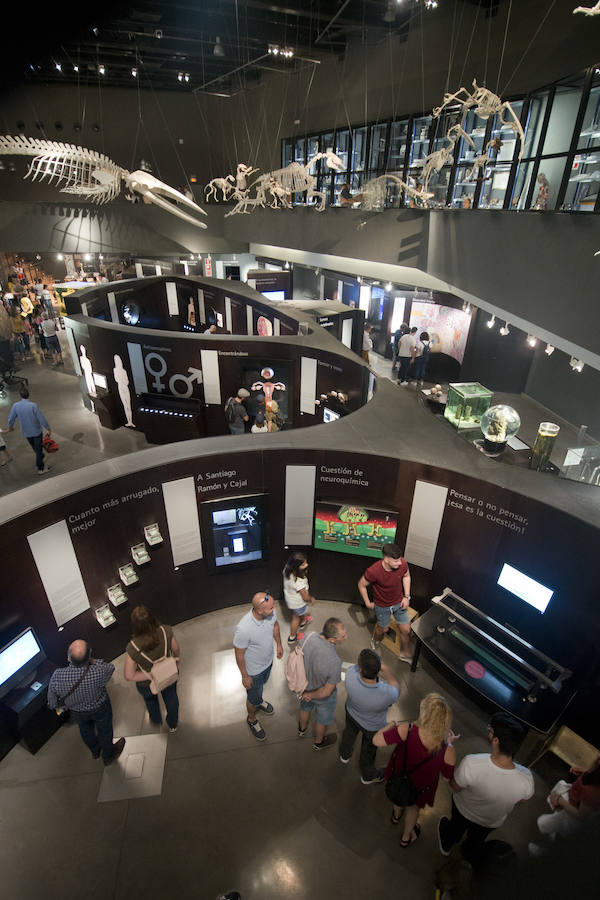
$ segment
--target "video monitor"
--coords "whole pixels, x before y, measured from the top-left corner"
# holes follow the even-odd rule
[[[253,495],[217,501],[209,501],[201,504],[205,557],[209,569],[212,573],[229,570],[233,566],[242,568],[260,565],[267,557],[267,534],[266,495]]]
[[[29,628],[0,649],[0,699],[34,674],[37,666],[47,658],[38,641],[33,629]]]
[[[262,295],[268,299],[272,301],[279,302],[283,302],[285,299],[285,292],[281,290],[282,291],[261,291]]]
[[[342,504],[317,500],[315,507],[314,547],[318,549],[330,550],[363,556],[370,556],[381,558],[383,545],[395,541],[397,526],[397,514],[390,511],[379,510],[358,504]]]
[[[334,421],[340,418],[340,414],[326,407],[323,407],[323,422],[326,423]]]
[[[502,587],[536,609],[540,613],[544,613],[553,595],[554,591],[546,587],[508,564],[504,564],[497,582]]]

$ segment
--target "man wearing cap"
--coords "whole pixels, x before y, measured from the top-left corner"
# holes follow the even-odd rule
[[[267,592],[259,592],[252,597],[252,608],[238,623],[235,630],[233,643],[236,661],[242,677],[242,683],[247,693],[247,724],[254,737],[260,741],[265,740],[266,734],[257,718],[257,710],[270,717],[274,712],[273,705],[263,699],[263,688],[269,678],[273,661],[273,641],[275,641],[278,659],[282,659],[283,653],[279,624],[274,609],[274,598]]]
[[[250,395],[249,391],[244,388],[240,388],[237,393],[236,397],[229,398],[226,408],[228,411],[228,425],[231,434],[239,435],[245,433],[245,424],[249,419],[247,412],[242,400],[247,399]]]

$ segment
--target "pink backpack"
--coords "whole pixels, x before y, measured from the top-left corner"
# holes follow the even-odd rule
[[[308,683],[304,661],[304,654],[303,650],[300,646],[296,646],[290,653],[285,665],[285,675],[290,689],[300,699],[306,688]],[[315,633],[313,632],[307,636],[304,643],[306,644]]]

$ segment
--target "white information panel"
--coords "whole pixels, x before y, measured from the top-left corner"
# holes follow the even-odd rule
[[[76,375],[81,377],[82,373],[79,358],[79,352],[77,351],[73,333],[71,328],[66,324],[66,335]]]
[[[134,383],[134,389],[136,394],[148,393],[148,389],[141,345],[140,344],[128,342],[127,344],[129,357]]]
[[[300,406],[300,412],[315,415],[316,388],[317,380],[317,360],[313,358],[301,357],[301,364]]]
[[[90,608],[89,601],[66,521],[63,520],[28,536],[28,541],[53,614],[59,627]]]
[[[143,268],[141,263],[135,263],[135,268],[136,278],[140,278],[144,277],[143,274]]]
[[[110,313],[112,323],[119,323],[118,313],[117,309],[115,296],[114,292],[108,292],[107,296],[108,300]]]
[[[179,308],[177,294],[177,285],[173,282],[166,282],[166,290],[168,310],[170,316],[175,316],[179,314]]]
[[[197,292],[198,296],[199,320],[200,323],[206,323],[205,302],[204,297],[204,293],[202,289],[198,288]]]
[[[172,556],[174,567],[200,559],[203,557],[197,506],[195,482],[193,477],[187,477],[162,484],[163,497],[165,505]]]
[[[285,523],[284,544],[289,545],[308,545],[312,544],[313,531],[316,466],[303,466],[287,465],[286,470],[285,499]]]
[[[253,335],[253,310],[250,305],[246,305],[247,329],[247,335]]]
[[[231,333],[233,329],[232,328],[231,298],[225,296],[225,313],[226,329]]]
[[[447,487],[418,480],[416,481],[404,555],[407,561],[426,569],[432,569],[447,498]]]
[[[280,336],[280,320],[276,317],[274,317],[273,326],[273,332],[274,336]]]
[[[162,269],[160,265],[155,265],[155,272],[156,276],[161,276],[162,274]]]
[[[347,347],[351,349],[352,343],[353,318],[348,318],[343,320],[342,327],[342,331],[341,342]]]
[[[217,350],[207,350],[201,349],[201,357],[204,387],[204,396],[206,404],[216,404],[220,405],[222,401],[221,396],[218,355]]]

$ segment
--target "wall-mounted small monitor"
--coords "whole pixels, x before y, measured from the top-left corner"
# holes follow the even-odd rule
[[[340,503],[318,501],[315,505],[315,520],[314,543],[315,548],[366,556],[381,558],[383,544],[394,543],[397,527],[397,513],[366,507],[360,504]]]
[[[209,571],[214,573],[228,570],[232,566],[244,568],[260,565],[267,557],[267,530],[266,495],[252,495],[202,503],[201,508],[205,557]]]
[[[326,423],[334,421],[340,418],[339,413],[335,412],[327,407],[323,407],[323,422]]]
[[[541,613],[544,613],[553,595],[554,591],[531,578],[508,564],[504,564],[497,583],[505,589],[533,607]]]
[[[268,299],[272,301],[279,302],[283,302],[285,299],[285,291],[261,291],[262,295]]]
[[[47,658],[33,630],[29,628],[0,649],[0,699],[12,690],[31,679],[35,673],[37,666]]]

